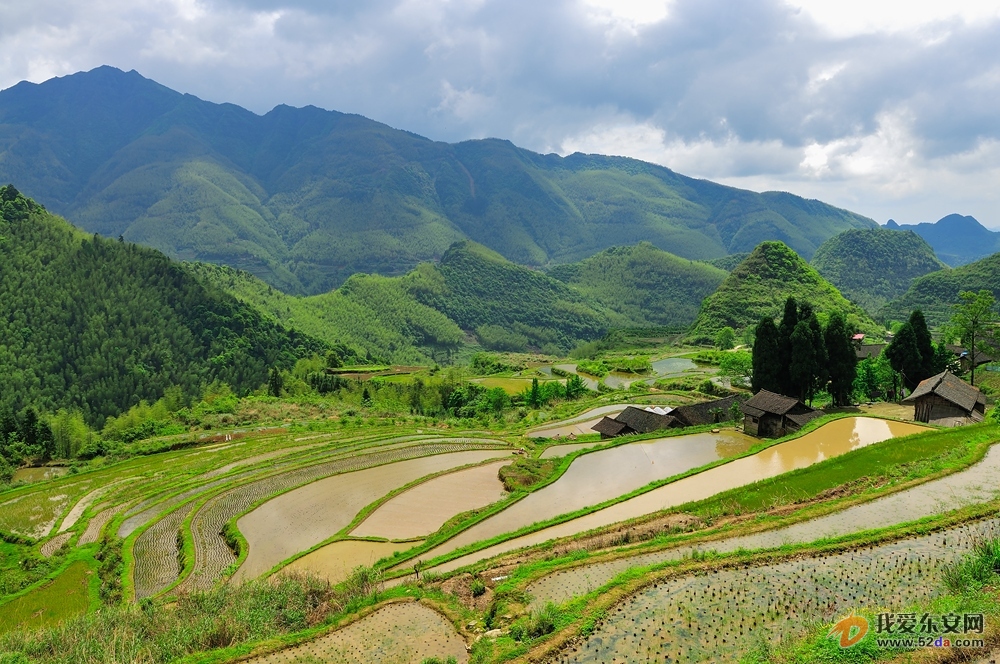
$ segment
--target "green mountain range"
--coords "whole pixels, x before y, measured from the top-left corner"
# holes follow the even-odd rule
[[[837,309],[847,316],[849,325],[863,332],[875,334],[881,329],[861,308],[845,299],[839,291],[793,250],[781,242],[763,242],[741,263],[729,275],[714,293],[705,300],[690,333],[690,341],[703,343],[712,341],[719,330],[728,325],[738,331],[756,325],[763,316],[779,317],[786,299],[790,296],[809,302],[821,316]]]
[[[874,315],[889,301],[903,294],[915,278],[947,267],[935,255],[928,243],[914,232],[879,229],[853,229],[837,235],[827,241],[818,249],[811,262],[820,274],[838,288],[842,294]]]
[[[259,388],[271,366],[291,367],[297,358],[326,350],[326,343],[279,325],[218,289],[204,284],[159,251],[83,233],[8,186],[0,188],[0,340],[0,410],[33,405],[49,410],[77,407],[92,424],[128,409],[141,399],[156,400],[168,386],[177,385],[192,395],[204,384],[219,379],[239,390]]]
[[[897,230],[910,230],[924,238],[943,262],[951,266],[964,265],[994,253],[1000,251],[1000,232],[989,230],[973,217],[956,214],[950,214],[932,223],[926,222],[910,225],[901,225],[892,220],[887,221],[886,228]]]
[[[582,260],[609,247],[646,241],[688,259],[708,259],[750,250],[763,240],[781,240],[807,259],[828,238],[846,229],[875,227],[873,220],[825,204],[784,193],[753,193],[679,175],[665,168],[631,159],[590,155],[541,155],[493,138],[452,144],[437,142],[357,116],[318,109],[279,106],[261,117],[232,104],[213,104],[169,89],[135,73],[104,67],[38,84],[23,82],[0,93],[0,181],[10,181],[86,230],[152,246],[176,258],[225,264],[246,270],[288,293],[324,294],[358,272],[403,275],[421,262],[441,257],[452,243],[469,238],[517,263],[537,267]]]
[[[886,320],[905,321],[913,309],[920,308],[924,313],[928,323],[933,326],[938,326],[948,321],[952,313],[952,306],[960,301],[958,295],[961,291],[977,291],[985,289],[993,292],[995,296],[1000,297],[1000,252],[972,263],[955,268],[936,271],[914,280],[907,291],[884,307],[881,314]]]
[[[592,300],[624,318],[627,325],[685,327],[691,324],[697,316],[702,300],[711,295],[727,276],[725,271],[707,264],[682,258],[656,248],[650,243],[644,242],[632,247],[613,247],[580,262],[555,266],[549,271],[549,275],[558,279]]]

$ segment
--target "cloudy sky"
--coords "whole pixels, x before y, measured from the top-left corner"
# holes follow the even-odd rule
[[[594,152],[631,156],[663,164],[679,172],[757,190],[779,189],[832,202],[884,222],[891,217],[903,223],[933,220],[952,212],[971,214],[990,227],[1000,226],[1000,2],[837,0],[235,0],[0,0],[0,88],[25,79],[37,82],[104,64],[135,70],[174,89],[217,102],[230,101],[262,114],[280,102],[354,112],[443,141],[496,136],[540,152]]]

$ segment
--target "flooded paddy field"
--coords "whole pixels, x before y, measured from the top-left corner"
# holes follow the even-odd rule
[[[506,493],[497,473],[501,467],[510,463],[510,458],[499,461],[447,474],[424,482],[392,498],[380,506],[353,531],[352,535],[359,537],[379,537],[389,539],[410,539],[426,536],[438,530],[447,520],[460,513],[488,505],[505,497]]]
[[[717,460],[737,455],[751,448],[758,440],[734,431],[682,435],[626,444],[580,456],[556,482],[527,496],[498,514],[464,531],[425,555],[428,560],[471,543],[483,540],[623,495],[657,480],[673,476]]]
[[[606,416],[613,417],[630,406],[641,408],[645,406],[638,404],[611,404],[590,409],[576,416],[553,422],[549,422],[529,430],[525,435],[530,438],[547,438],[564,437],[571,434],[578,435],[591,434],[596,433],[589,428]]]
[[[469,662],[465,642],[450,623],[434,610],[415,602],[390,604],[352,624],[306,643],[245,661],[254,664],[304,664],[314,662],[337,664],[354,664],[360,662],[375,664],[401,664],[418,663],[430,658],[436,658],[443,663],[450,656],[460,663]]]
[[[357,566],[371,566],[380,559],[391,556],[395,553],[416,546],[419,542],[398,543],[361,540],[341,540],[326,545],[294,561],[282,569],[280,573],[289,572],[310,573],[326,579],[332,583],[338,583],[346,579]]]
[[[474,562],[516,549],[583,532],[659,511],[685,503],[710,497],[718,493],[804,467],[886,439],[927,431],[926,427],[871,418],[851,417],[832,421],[805,435],[773,446],[756,453],[679,480],[584,516],[494,545],[435,567],[434,572],[451,571]],[[462,533],[428,553],[427,558],[443,554],[465,545],[539,521],[542,517],[525,514],[522,521],[514,527],[517,521],[505,516],[506,511]],[[580,457],[567,472],[564,479],[579,461],[602,454],[598,452]],[[680,471],[665,472],[661,477],[668,477]],[[545,490],[531,494],[530,498],[541,495]],[[493,532],[485,537],[481,535],[485,532]],[[600,502],[592,499],[588,504]],[[561,513],[572,511],[564,508]]]
[[[786,544],[808,543],[823,538],[831,538],[904,523],[958,509],[971,504],[988,502],[1000,496],[1000,445],[994,445],[980,462],[965,470],[823,516],[785,527],[748,535],[704,542],[575,567],[548,575],[529,585],[527,591],[541,604],[551,601],[559,603],[601,587],[629,568],[649,566],[707,551],[726,553],[741,549],[750,550],[776,548]]]
[[[666,579],[642,590],[609,611],[589,636],[552,658],[551,662],[711,662],[736,661],[754,647],[800,637],[816,621],[830,621],[858,608],[904,611],[918,601],[928,600],[940,593],[943,567],[971,551],[975,541],[1000,534],[1000,520],[994,519],[953,528],[925,536],[833,554],[826,554],[763,565],[715,570]]]
[[[237,526],[247,539],[249,553],[233,580],[249,579],[263,573],[290,556],[310,548],[344,529],[362,508],[395,489],[424,476],[469,464],[477,463],[506,454],[496,449],[446,453],[403,461],[322,479],[280,495],[239,519]]]

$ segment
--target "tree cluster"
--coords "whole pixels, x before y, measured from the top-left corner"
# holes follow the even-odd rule
[[[805,302],[798,303],[790,296],[785,303],[783,317],[777,326],[770,317],[764,317],[756,327],[752,358],[752,374],[751,385],[754,392],[764,389],[797,398],[802,401],[811,400],[818,391],[825,389],[829,391],[835,405],[840,406],[850,404],[856,368],[856,354],[851,339],[851,331],[843,314],[837,311],[832,312],[825,328],[820,323],[811,305]]]
[[[884,353],[893,370],[899,374],[905,387],[911,391],[923,380],[944,371],[953,357],[952,353],[942,344],[935,346],[921,309],[916,309],[911,314],[908,321],[897,330],[891,343],[885,348]]]
[[[33,408],[27,408],[19,414],[15,414],[9,410],[0,413],[0,482],[9,482],[15,469],[27,460],[47,462],[55,452],[55,439],[49,423],[42,419]]]

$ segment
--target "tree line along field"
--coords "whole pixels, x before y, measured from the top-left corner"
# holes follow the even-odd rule
[[[761,645],[749,632],[806,636],[809,620],[830,620],[842,611],[888,603],[933,602],[951,591],[927,584],[953,568],[989,532],[962,523],[988,512],[998,497],[982,485],[996,482],[995,425],[984,424],[957,431],[935,430],[860,447],[790,474],[661,512],[635,514],[628,523],[604,526],[610,535],[567,534],[557,542],[466,564],[452,572],[436,566],[428,549],[564,480],[571,483],[573,464],[637,445],[624,438],[558,458],[548,477],[491,505],[467,502],[458,494],[422,550],[422,539],[400,542],[400,552],[328,584],[292,574],[280,589],[312,607],[297,620],[270,614],[263,631],[244,630],[231,602],[266,603],[276,587],[252,581],[257,574],[271,572],[282,579],[284,561],[356,538],[352,533],[395,495],[498,459],[519,463],[510,453],[524,446],[530,458],[540,457],[554,440],[522,438],[517,431],[490,433],[434,428],[420,422],[354,426],[314,421],[310,424],[222,434],[193,447],[146,455],[0,494],[4,555],[40,562],[45,573],[9,589],[2,603],[0,650],[31,652],[45,661],[72,661],[82,647],[98,647],[97,661],[109,661],[110,651],[92,642],[118,613],[115,629],[172,633],[174,617],[202,621],[202,633],[173,638],[171,647],[151,636],[142,656],[166,662],[186,652],[211,651],[211,661],[224,661],[257,648],[275,652],[262,661],[290,661],[306,654],[346,661],[371,652],[371,661],[394,661],[385,644],[394,639],[416,657],[453,656],[459,661],[502,661],[555,647],[552,661],[598,661],[677,652],[711,662],[713,657],[736,659]],[[295,534],[320,521],[331,524],[292,548],[247,575],[239,571],[269,532],[280,532],[287,524],[257,515],[283,500]],[[315,488],[331,478],[333,488],[368,470],[396,479],[376,487],[337,517]],[[909,540],[908,524],[927,518],[965,530]],[[761,583],[762,578],[789,579],[787,605],[780,612]],[[68,587],[82,599],[60,603],[56,613],[39,609]],[[431,614],[382,608],[416,596]],[[841,577],[880,579],[863,587],[837,586]],[[221,621],[234,621],[224,642],[210,636]],[[385,474],[422,460],[435,462],[409,474]],[[75,625],[73,634],[43,630],[61,620]],[[647,629],[648,639],[625,635],[625,623]],[[403,628],[407,621],[429,621],[426,634]],[[596,611],[614,596],[622,600],[595,622]],[[810,429],[818,434],[840,421],[834,415]],[[718,599],[692,605],[693,597],[715,592]],[[738,453],[716,463],[718,471],[742,457]],[[721,602],[722,590],[748,606]],[[473,644],[471,655],[452,647],[464,641]],[[717,571],[685,578],[685,569],[713,570]],[[834,531],[824,522],[854,524]],[[796,558],[783,562],[790,541]],[[858,487],[851,493],[830,490],[841,486]],[[805,574],[814,585],[793,582]],[[243,522],[256,517],[257,532]],[[655,593],[667,592],[662,609]],[[217,616],[198,613],[215,606]]]

